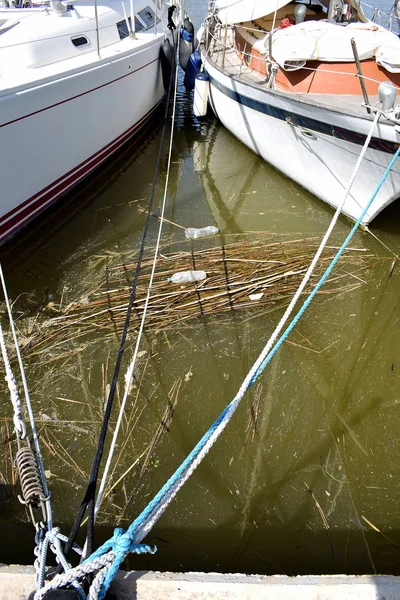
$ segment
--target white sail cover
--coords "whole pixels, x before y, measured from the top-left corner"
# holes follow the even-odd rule
[[[222,23],[227,24],[231,24],[250,21],[273,13],[282,7],[290,3],[290,0],[216,0],[215,4],[218,10],[218,15]]]
[[[308,60],[318,60],[324,62],[354,62],[354,57],[351,44],[351,38],[355,39],[360,60],[376,57],[377,62],[392,72],[398,72],[400,67],[400,41],[397,35],[373,23],[352,23],[345,27],[323,21],[308,21],[303,23],[275,31],[273,35],[272,52],[274,60],[285,70],[295,70],[303,67]]]

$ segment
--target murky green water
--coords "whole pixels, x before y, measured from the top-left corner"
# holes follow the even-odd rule
[[[400,540],[399,485],[400,404],[399,389],[399,314],[400,271],[397,263],[390,278],[392,256],[367,232],[358,232],[353,245],[385,260],[372,260],[354,290],[334,295],[320,295],[246,398],[217,444],[176,498],[149,537],[160,549],[154,557],[129,560],[130,568],[268,573],[399,573]],[[169,476],[236,392],[282,313],[283,305],[268,313],[239,312],[197,318],[183,325],[145,333],[135,386],[130,396],[113,482],[143,454],[141,460],[111,492],[99,521],[98,542],[108,535],[122,513],[133,489],[137,492],[125,511],[122,526],[130,522]],[[160,135],[159,125],[154,124],[94,177],[1,250],[1,258],[20,331],[34,327],[36,315],[43,307],[38,321],[51,314],[48,294],[54,294],[55,306],[86,293],[104,276],[107,260],[118,262],[118,255],[139,248],[145,218],[133,200],[146,207],[153,178]],[[186,227],[219,226],[222,237],[211,243],[231,241],[229,235],[252,231],[266,231],[298,238],[322,234],[328,225],[333,211],[261,161],[211,119],[199,125],[191,116],[190,97],[180,90],[167,218]],[[26,368],[43,447],[57,522],[66,533],[83,494],[117,347],[117,337],[100,331],[92,340],[73,339],[61,356],[57,347],[26,358]],[[33,535],[20,504],[14,497],[1,498],[1,562],[31,562]],[[400,253],[400,208],[392,205],[370,229],[396,253]],[[7,391],[0,389],[2,440],[1,471],[5,482],[12,483],[11,451],[7,433],[11,411]],[[164,251],[184,246],[182,231],[172,225],[164,226]],[[169,403],[176,406],[167,431],[158,429]],[[349,221],[340,219],[334,245],[349,231]],[[155,242],[159,222],[155,218],[150,224],[149,247]],[[157,440],[147,468],[145,458],[151,441]],[[136,336],[132,331],[127,348],[127,360]],[[156,200],[157,211],[163,189],[159,185]],[[205,247],[211,241],[198,241],[195,248]],[[256,422],[248,431],[252,410]],[[165,160],[160,184],[165,181]]]

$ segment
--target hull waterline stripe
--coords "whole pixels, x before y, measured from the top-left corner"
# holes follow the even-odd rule
[[[300,115],[296,113],[276,107],[266,102],[262,102],[233,90],[224,85],[213,77],[209,73],[210,83],[216,89],[229,98],[241,105],[276,119],[289,122],[294,125],[322,134],[359,145],[363,145],[366,139],[366,135],[318,120]],[[379,138],[372,138],[369,146],[371,149],[390,154],[394,154],[399,147],[399,143],[383,140]],[[236,80],[231,79],[234,84]]]
[[[159,61],[158,57],[153,60],[149,62],[135,70],[113,80],[81,93],[48,106],[37,110],[33,112],[2,124],[0,124],[0,128],[8,126],[12,124],[30,117],[63,104],[71,101],[83,96],[91,93],[114,83],[132,75],[154,63]],[[84,73],[84,70],[82,73],[78,73],[77,75]]]
[[[163,100],[161,99],[151,110],[127,130],[101,149],[66,173],[26,200],[0,218],[0,225],[6,222],[9,218],[22,211],[26,207],[45,194],[49,192],[66,180],[71,176],[94,160],[100,155],[106,152],[110,148],[126,138],[134,134],[136,129],[140,127],[156,110]]]
[[[62,196],[83,179],[116,151],[131,137],[139,130],[158,108],[162,100],[133,126],[115,140],[74,169],[25,202],[30,205],[21,210],[21,205],[6,215],[7,218],[0,221],[0,244],[13,234],[21,227],[25,225],[49,205]]]

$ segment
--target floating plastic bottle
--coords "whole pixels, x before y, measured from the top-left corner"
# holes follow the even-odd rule
[[[185,231],[185,237],[188,239],[195,239],[208,236],[214,235],[219,232],[219,229],[213,226],[206,226],[208,227],[200,228],[187,228]]]
[[[185,271],[176,273],[172,275],[172,277],[168,279],[168,281],[176,284],[189,283],[197,282],[206,279],[207,275],[203,270],[196,271],[191,271]]]

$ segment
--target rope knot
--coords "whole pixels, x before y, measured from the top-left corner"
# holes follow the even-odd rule
[[[112,547],[112,551],[118,556],[123,558],[127,554],[130,552],[134,552],[137,554],[146,554],[148,551],[150,554],[154,554],[158,551],[156,546],[150,546],[147,544],[136,544],[135,540],[129,532],[130,531],[126,531],[120,527],[115,527],[114,532]]]
[[[48,538],[50,544],[54,544],[60,532],[60,528],[58,527],[53,527],[52,529],[47,531],[46,533],[46,537]]]
[[[115,528],[113,537],[112,550],[116,554],[127,554],[130,550],[131,545],[132,541],[130,537],[123,528]]]
[[[127,531],[122,528],[115,528],[113,537],[112,550],[116,555],[123,558],[126,554],[131,553],[143,554],[146,553],[154,554],[157,550],[156,546],[152,546],[145,544],[137,544],[133,536]]]

